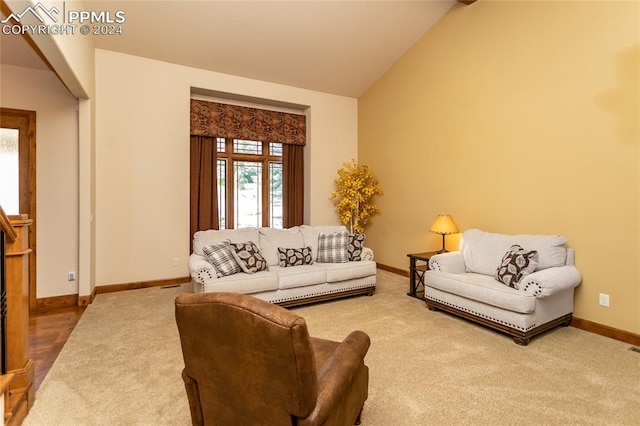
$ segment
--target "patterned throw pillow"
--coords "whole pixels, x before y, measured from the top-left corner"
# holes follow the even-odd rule
[[[364,247],[364,243],[366,238],[365,234],[349,234],[348,247],[348,255],[349,261],[362,261],[362,250]]]
[[[308,265],[313,264],[312,252],[311,247],[297,248],[286,248],[278,247],[279,265],[281,267],[286,267],[304,265]]]
[[[535,271],[538,261],[538,252],[525,250],[519,245],[513,245],[502,258],[502,261],[494,275],[495,279],[512,288],[518,289],[518,283],[527,275]]]
[[[252,274],[264,270],[268,270],[268,266],[265,258],[261,255],[260,251],[254,242],[249,241],[242,243],[231,243],[232,252],[235,259],[245,273]]]
[[[344,263],[348,262],[348,234],[346,230],[342,232],[336,232],[329,234],[320,233],[318,236],[318,250],[317,261],[321,263]]]
[[[241,272],[242,270],[233,255],[233,251],[230,245],[230,241],[226,239],[225,241],[203,247],[203,252],[215,269],[218,277],[226,276]]]

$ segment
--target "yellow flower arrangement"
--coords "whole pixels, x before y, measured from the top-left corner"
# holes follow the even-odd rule
[[[371,217],[381,213],[380,209],[372,203],[372,198],[376,195],[383,195],[382,190],[378,187],[379,181],[375,179],[374,174],[366,165],[358,164],[354,159],[349,163],[344,163],[342,168],[338,169],[338,176],[334,181],[336,191],[332,193],[330,199],[334,201],[336,207],[335,210],[338,214],[342,223],[350,229],[350,232],[363,233],[365,227],[368,223]]]

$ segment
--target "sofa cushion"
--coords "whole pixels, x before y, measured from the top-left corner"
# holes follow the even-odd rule
[[[271,271],[275,272],[278,276],[278,285],[279,289],[295,288],[313,285],[322,284],[326,282],[326,268],[321,264],[314,264],[312,265],[307,265],[288,267],[272,267]]]
[[[559,235],[509,235],[487,232],[476,229],[471,229],[464,232],[461,240],[459,249],[462,253],[467,271],[493,276],[500,263],[503,256],[512,245],[517,244],[528,250],[534,250],[538,252],[538,263],[536,270],[546,269],[550,267],[563,266],[566,262],[566,239]]]
[[[302,235],[300,231],[300,227],[287,228],[289,229],[261,228],[259,230],[260,246],[261,252],[266,261],[269,266],[274,266],[279,264],[278,247],[291,247],[298,248],[308,246],[304,242]]]
[[[221,242],[208,245],[203,247],[204,254],[214,267],[218,277],[226,276],[242,272],[242,270],[235,258],[229,240],[226,240]]]
[[[318,252],[317,261],[321,263],[343,263],[348,262],[348,234],[346,230],[341,232],[336,232],[328,234],[322,233],[318,234]]]
[[[259,240],[258,228],[250,227],[252,228],[246,228],[223,230],[213,230],[199,231],[194,234],[193,245],[193,249],[194,253],[199,255],[204,256],[203,247],[209,245],[227,240],[229,240],[233,243],[248,241],[258,242]]]
[[[261,271],[253,274],[249,274],[242,272],[233,275],[222,277],[207,285],[206,292],[220,291],[221,292],[232,292],[248,294],[270,291],[274,291],[278,289],[278,278],[277,274],[270,271]]]
[[[313,264],[313,260],[311,251],[311,247],[297,248],[288,248],[278,247],[279,262],[278,266],[283,267],[290,267],[304,265],[308,265]]]
[[[349,234],[348,247],[348,261],[358,261],[362,260],[362,251],[364,247],[364,243],[366,238],[366,234]]]
[[[253,241],[249,241],[242,243],[231,243],[232,252],[235,259],[245,273],[251,274],[268,269],[267,262],[261,254],[259,249]]]
[[[317,262],[318,246],[318,237],[320,233],[329,233],[346,231],[346,227],[342,225],[338,225],[334,226],[331,225],[327,226],[319,226],[301,225],[300,230],[303,237],[304,244],[300,246],[310,246],[312,250],[313,260]]]
[[[373,275],[376,276],[376,263],[373,261],[357,261],[359,262],[336,263],[331,263],[323,264],[326,268],[326,281],[330,283],[365,277]]]
[[[535,271],[538,261],[538,255],[537,251],[525,250],[519,245],[513,245],[502,258],[502,261],[495,273],[494,278],[500,282],[510,287],[517,289],[519,288],[518,284],[523,277]]]
[[[425,280],[428,287],[432,287],[447,293],[451,293],[462,297],[523,314],[535,312],[536,300],[535,295],[523,292],[504,285],[494,279],[492,275],[469,273],[457,274],[444,272],[426,271]]]

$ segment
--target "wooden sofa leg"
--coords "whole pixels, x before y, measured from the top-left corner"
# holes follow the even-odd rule
[[[429,311],[438,311],[438,308],[428,303],[426,303],[427,307]]]
[[[521,346],[526,346],[529,344],[530,340],[530,338],[528,338],[517,336],[512,336],[513,339],[515,343]]]
[[[357,417],[355,421],[355,425],[360,425],[361,423],[361,418],[363,407],[362,407],[359,412]]]

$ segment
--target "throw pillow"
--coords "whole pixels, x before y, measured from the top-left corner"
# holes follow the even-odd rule
[[[259,249],[255,243],[250,241],[242,243],[231,243],[232,252],[235,259],[245,273],[252,274],[264,270],[268,270],[268,266],[266,260],[261,254]]]
[[[203,252],[215,269],[218,277],[226,276],[241,272],[243,271],[235,259],[229,240],[225,240],[225,241],[202,247]]]
[[[364,247],[364,242],[366,238],[365,234],[349,234],[348,247],[348,261],[362,261],[362,250]]]
[[[344,263],[348,262],[348,234],[346,230],[341,232],[336,232],[329,234],[320,233],[318,236],[318,250],[317,261],[321,263]]]
[[[513,245],[502,258],[502,262],[497,269],[494,276],[497,280],[510,287],[518,289],[518,283],[527,275],[535,271],[538,261],[538,252],[534,250],[525,250],[519,245]]]
[[[304,265],[308,265],[313,264],[313,261],[311,247],[297,248],[285,248],[279,247],[277,248],[279,259],[279,267],[286,267]]]

